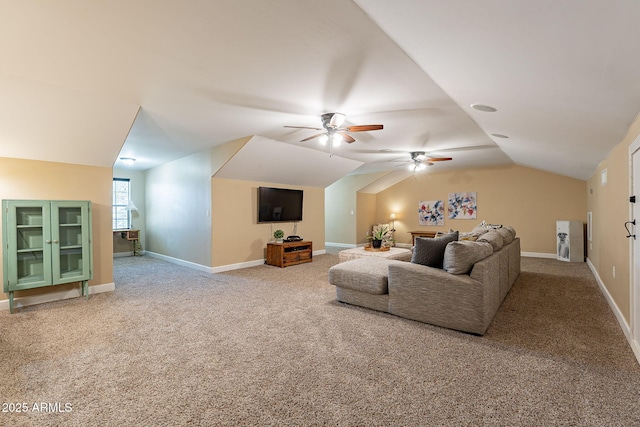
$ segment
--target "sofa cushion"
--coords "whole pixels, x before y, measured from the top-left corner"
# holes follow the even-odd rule
[[[477,242],[486,242],[492,245],[494,251],[499,250],[504,244],[502,236],[495,230],[490,230],[478,237]]]
[[[335,286],[370,294],[380,295],[388,293],[388,266],[395,263],[406,263],[406,261],[393,260],[375,257],[365,257],[360,259],[351,260],[332,266],[329,270],[329,283]]]
[[[469,233],[460,233],[459,236],[459,240],[474,241],[476,241],[479,236]]]
[[[486,242],[464,240],[462,241],[454,241],[447,244],[444,255],[443,267],[446,272],[453,274],[469,274],[475,263],[489,256],[493,253],[493,248],[490,243]]]
[[[494,228],[490,226],[490,225],[485,222],[487,221],[482,221],[481,223],[477,225],[471,230],[470,234],[478,236],[492,230]]]
[[[447,234],[441,237],[433,238],[416,238],[416,240],[412,257],[411,262],[437,268],[442,268],[445,249],[448,243],[458,240],[458,232],[456,231]]]
[[[515,236],[512,233],[512,231],[505,227],[494,230],[503,238],[503,246],[508,244],[512,242]]]

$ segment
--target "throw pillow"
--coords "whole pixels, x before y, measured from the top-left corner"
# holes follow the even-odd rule
[[[496,230],[492,230],[485,233],[478,237],[477,242],[487,242],[492,246],[494,251],[499,250],[503,245],[503,238]]]
[[[446,272],[453,274],[469,274],[475,263],[491,255],[494,251],[490,243],[464,240],[462,240],[458,241],[450,242],[446,247],[444,255],[443,267]]]
[[[441,269],[443,265],[444,254],[446,246],[450,242],[458,240],[458,232],[456,231],[437,238],[416,238],[414,249],[412,256],[411,262]]]

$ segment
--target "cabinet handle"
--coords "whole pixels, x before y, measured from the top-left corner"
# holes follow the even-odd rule
[[[45,243],[50,244],[52,243],[51,240],[46,240]]]
[[[53,240],[54,245],[55,244],[58,244],[60,242],[57,240]]]

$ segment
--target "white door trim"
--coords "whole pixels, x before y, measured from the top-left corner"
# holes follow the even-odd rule
[[[636,267],[636,257],[640,257],[640,251],[636,251],[636,243],[639,241],[629,238],[629,266],[630,270],[629,274],[630,288],[630,316],[629,323],[631,344],[637,357],[640,347],[640,272]],[[634,155],[640,156],[640,135],[629,145],[629,196],[636,195],[638,199],[635,204],[629,202],[629,221],[634,221],[634,209],[640,202],[640,170],[634,170]],[[633,228],[633,233],[639,235],[635,238],[640,240],[640,215],[637,215],[637,223]]]

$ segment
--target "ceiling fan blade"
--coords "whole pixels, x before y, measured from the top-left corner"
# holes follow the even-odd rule
[[[442,157],[438,158],[429,158],[425,160],[429,163],[443,161],[448,161],[453,159],[450,157]]]
[[[383,125],[379,124],[375,124],[371,125],[356,125],[347,127],[343,130],[345,130],[349,132],[357,132],[368,131],[379,130],[383,129]]]
[[[317,134],[310,137],[304,139],[299,142],[305,142],[310,140],[321,136],[326,134],[326,132],[322,132],[324,133]]]
[[[286,125],[283,127],[290,128],[303,129],[320,130],[324,130],[321,128],[314,127],[300,126],[294,126]]]
[[[338,132],[343,138],[344,141],[348,143],[352,143],[355,142],[355,139],[351,136],[348,134],[344,132]]]

